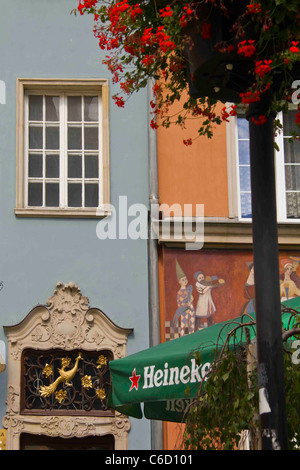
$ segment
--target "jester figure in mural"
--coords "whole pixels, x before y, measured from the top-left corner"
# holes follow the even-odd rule
[[[198,271],[193,275],[196,281],[195,285],[197,291],[199,295],[196,310],[195,330],[201,329],[213,325],[213,316],[216,310],[216,308],[212,298],[212,289],[224,285],[225,281],[222,279],[220,279],[216,276],[205,276],[202,271]]]
[[[184,272],[176,259],[176,272],[178,281],[180,285],[180,288],[177,293],[177,309],[172,322],[172,327],[175,327],[178,323],[180,326],[180,336],[184,336],[186,328],[189,334],[195,332],[195,312],[193,304],[193,294],[192,296],[193,289],[191,285],[188,285],[188,280]]]
[[[242,310],[241,314],[249,313],[249,314],[255,311],[255,291],[254,270],[254,263],[252,262],[246,262],[247,266],[249,270],[249,274],[244,286],[244,296],[246,297],[247,301],[244,306]]]
[[[284,259],[280,262],[283,272],[280,276],[280,290],[281,300],[287,300],[294,297],[300,296],[300,279],[296,271],[299,263],[300,263],[300,257],[291,257],[288,259]]]

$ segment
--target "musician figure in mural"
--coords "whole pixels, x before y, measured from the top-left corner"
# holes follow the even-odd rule
[[[212,289],[223,286],[226,282],[222,279],[220,279],[216,276],[205,276],[202,271],[199,271],[194,274],[194,278],[196,279],[196,284],[195,282],[196,289],[199,294],[196,310],[195,330],[197,330],[210,326],[214,323],[213,320],[213,316],[216,310],[216,308],[212,298]]]
[[[284,271],[280,277],[280,289],[281,301],[287,300],[295,297],[300,296],[300,281],[299,277],[296,272],[297,263],[299,262],[292,258],[286,259],[281,260],[281,265]]]
[[[178,324],[180,324],[180,336],[184,336],[187,327],[188,333],[193,333],[195,329],[195,313],[193,303],[193,297],[192,293],[193,289],[191,285],[188,285],[188,280],[185,274],[176,259],[176,268],[177,278],[180,285],[180,288],[177,293],[177,309],[172,322],[172,327],[174,327]]]

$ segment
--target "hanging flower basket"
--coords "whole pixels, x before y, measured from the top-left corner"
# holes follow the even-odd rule
[[[154,99],[151,103],[153,114],[151,125],[155,129],[159,123],[167,127],[174,122],[184,127],[187,117],[200,118],[199,134],[211,137],[214,125],[220,123],[236,112],[236,104],[241,103],[246,106],[257,100],[267,91],[272,91],[272,111],[287,111],[288,104],[295,96],[294,81],[300,77],[300,11],[299,0],[266,0],[260,3],[249,0],[199,0],[195,1],[179,0],[170,1],[160,0],[110,0],[79,0],[77,12],[93,15],[95,22],[94,33],[105,56],[103,61],[111,72],[117,90],[113,97],[118,107],[124,107],[126,99],[135,92],[148,85],[150,78],[154,79]],[[170,108],[174,102],[183,100],[184,95],[188,97],[183,103],[183,111],[171,117]],[[218,101],[235,103],[230,108],[224,106],[220,114],[216,113],[216,105]],[[300,113],[296,120],[295,137],[299,134]],[[189,138],[186,143],[192,143]]]
[[[266,42],[262,48],[257,49],[257,45],[261,40],[262,32],[260,28],[255,28],[248,16],[261,13],[260,3],[248,4],[245,11],[245,2],[237,0],[226,1],[226,10],[209,6],[207,2],[198,2],[196,9],[197,19],[191,20],[184,30],[187,39],[184,54],[186,64],[190,95],[196,98],[205,96],[225,102],[240,102],[247,91],[262,82],[262,78],[266,76],[265,85],[276,96],[282,94],[296,78],[300,78],[299,56],[292,54],[299,53],[297,41],[292,41],[288,51],[280,50],[279,46]],[[275,69],[272,73],[272,63]],[[205,21],[209,17],[209,24]],[[285,47],[283,42],[280,47]],[[234,29],[239,32],[233,33]]]
[[[233,51],[233,47],[226,46],[222,51],[222,44],[228,43],[228,32],[231,26],[226,19],[222,17],[217,10],[209,11],[206,5],[200,4],[197,10],[197,18],[209,18],[210,23],[203,22],[196,19],[192,21],[184,28],[183,33],[185,37],[185,42],[184,55],[186,62],[187,75],[189,87],[189,94],[195,98],[210,97],[225,102],[239,102],[241,99],[240,94],[246,91],[251,85],[253,78],[249,75],[254,62],[246,57],[240,57]]]

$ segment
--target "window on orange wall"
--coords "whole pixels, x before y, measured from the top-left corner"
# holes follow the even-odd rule
[[[298,111],[295,109],[290,109],[287,114],[279,114],[278,117],[283,127],[282,131],[276,136],[276,141],[279,150],[275,151],[276,190],[277,204],[277,217],[279,222],[296,221],[300,221],[300,142],[297,140],[290,142],[291,134],[294,128],[295,116]],[[252,215],[251,198],[250,161],[249,136],[249,129],[248,122],[244,115],[240,113],[235,120],[236,132],[236,155],[237,163],[236,170],[237,200],[237,215],[240,220],[251,220]]]

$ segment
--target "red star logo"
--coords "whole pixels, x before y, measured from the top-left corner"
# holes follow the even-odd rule
[[[141,376],[140,375],[136,375],[136,369],[134,369],[132,373],[132,375],[133,376],[129,377],[129,379],[132,383],[130,388],[129,391],[131,391],[134,387],[137,391],[138,389],[138,382]]]

